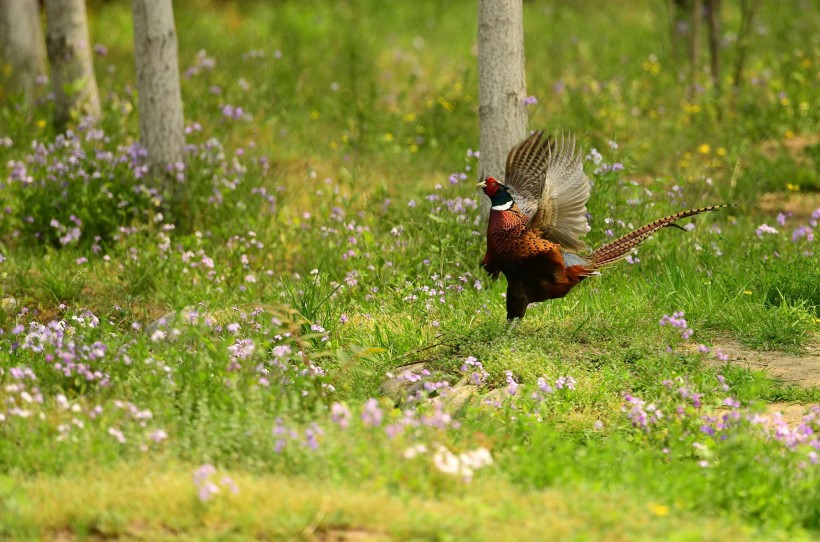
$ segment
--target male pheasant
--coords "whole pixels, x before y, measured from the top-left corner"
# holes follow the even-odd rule
[[[525,314],[529,303],[563,297],[575,286],[587,277],[600,274],[598,270],[625,257],[636,247],[655,232],[667,226],[681,227],[673,223],[683,218],[723,208],[726,204],[682,211],[656,220],[601,246],[590,254],[582,256],[585,245],[580,239],[589,229],[586,218],[586,204],[589,198],[591,185],[583,170],[581,154],[575,152],[574,140],[566,137],[555,143],[538,130],[509,152],[506,163],[505,185],[490,177],[478,184],[492,201],[487,232],[487,251],[482,261],[483,268],[496,279],[503,272],[508,282],[506,302],[508,322],[514,326]]]

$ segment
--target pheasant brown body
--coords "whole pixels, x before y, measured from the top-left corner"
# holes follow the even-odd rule
[[[653,233],[683,218],[726,207],[722,205],[684,211],[656,220],[604,245],[585,257],[576,252],[585,246],[579,238],[588,230],[585,206],[589,196],[590,184],[583,171],[580,155],[575,154],[573,144],[564,140],[558,145],[542,140],[542,132],[536,132],[509,152],[505,174],[509,187],[490,177],[480,184],[492,202],[487,232],[487,250],[481,265],[496,279],[502,272],[508,281],[507,298],[507,320],[523,318],[529,303],[562,297],[586,277],[600,274],[598,270],[623,258]]]

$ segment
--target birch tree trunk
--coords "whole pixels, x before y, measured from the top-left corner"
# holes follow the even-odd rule
[[[177,39],[171,0],[132,0],[135,58],[139,104],[140,132],[142,143],[147,151],[150,170],[156,175],[165,170],[166,165],[183,161],[184,142],[183,125],[184,121],[179,76]]]
[[[46,24],[46,44],[55,96],[55,125],[62,130],[75,112],[90,115],[97,118],[100,116],[100,103],[97,85],[94,73],[84,0],[45,0]]]
[[[528,135],[528,116],[524,100],[526,96],[526,81],[524,67],[523,23],[522,0],[478,0],[478,62],[479,84],[479,119],[480,141],[479,178],[493,176],[499,180],[503,178],[505,161],[508,151]]]
[[[40,21],[39,8],[37,0],[0,0],[0,96],[21,95],[28,104],[33,100],[37,76],[44,75],[46,70],[45,59],[45,44]]]

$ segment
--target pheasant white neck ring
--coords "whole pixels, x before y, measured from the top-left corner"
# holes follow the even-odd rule
[[[506,211],[510,209],[514,203],[512,199],[505,203],[497,205],[492,206],[491,209],[497,211]]]

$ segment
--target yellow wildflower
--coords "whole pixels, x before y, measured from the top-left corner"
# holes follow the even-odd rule
[[[654,503],[651,503],[649,506],[650,511],[655,515],[661,517],[667,516],[670,510],[668,506]]]
[[[455,108],[454,107],[448,100],[443,97],[439,97],[437,101],[446,111],[451,111]]]

